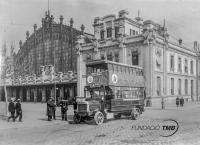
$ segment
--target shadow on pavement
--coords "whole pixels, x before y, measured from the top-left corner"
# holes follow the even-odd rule
[[[3,120],[7,120],[7,116],[4,115],[0,115],[0,119]]]
[[[180,111],[184,111],[184,107],[179,108],[181,107],[177,108],[167,108],[163,109],[159,108],[145,108],[145,110],[160,110],[158,111],[163,110],[163,111],[166,110],[173,110]]]

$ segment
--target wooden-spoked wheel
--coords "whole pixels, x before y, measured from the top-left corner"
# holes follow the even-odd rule
[[[102,112],[98,111],[99,112],[96,112],[94,116],[94,120],[97,125],[101,125],[104,121],[104,116]]]
[[[78,124],[81,123],[81,116],[77,115],[74,115],[74,123]]]
[[[139,118],[140,114],[140,110],[137,108],[133,108],[131,112],[131,119],[136,120]]]

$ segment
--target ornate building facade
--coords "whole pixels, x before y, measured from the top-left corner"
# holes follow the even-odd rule
[[[94,32],[96,40],[92,43],[84,43],[84,36],[79,37],[79,42],[76,47],[79,49],[78,66],[78,83],[78,96],[83,96],[84,87],[86,82],[85,73],[86,75],[86,64],[89,59],[105,59],[130,65],[134,65],[142,67],[144,70],[144,75],[147,98],[151,100],[153,104],[160,103],[163,98],[165,102],[173,101],[178,96],[183,96],[187,100],[194,100],[198,99],[199,76],[197,51],[200,51],[196,48],[198,47],[192,48],[187,47],[183,44],[181,39],[176,43],[171,41],[165,23],[161,25],[149,20],[142,21],[144,20],[139,16],[134,19],[129,19],[127,11],[123,10],[119,12],[118,17],[115,15],[108,15],[104,17],[98,17],[94,19]]]
[[[22,40],[18,43],[20,48],[16,55],[14,52],[12,55],[13,61],[12,65],[13,70],[10,76],[6,78],[6,82],[9,97],[22,98],[23,101],[46,101],[49,97],[53,97],[55,96],[63,98],[63,97],[67,98],[76,96],[76,86],[77,66],[76,51],[74,47],[76,41],[76,37],[81,34],[85,36],[85,41],[89,42],[93,37],[93,35],[84,32],[84,25],[81,25],[81,30],[73,29],[73,18],[70,19],[70,26],[63,24],[63,16],[60,15],[59,22],[55,22],[52,14],[51,16],[49,10],[42,19],[42,25],[39,29],[35,23],[33,27],[34,31],[30,36],[29,31],[26,32],[26,40],[23,44]],[[3,94],[2,96],[0,100],[4,100]]]

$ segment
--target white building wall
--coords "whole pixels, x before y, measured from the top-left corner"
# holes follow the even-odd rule
[[[190,98],[191,96],[191,80],[193,80],[193,96],[196,96],[196,61],[195,56],[192,56],[187,54],[183,52],[180,52],[180,53],[173,50],[169,50],[166,52],[167,58],[167,95],[170,96],[175,96],[179,95],[178,88],[179,87],[178,80],[181,79],[181,95]],[[172,54],[174,57],[174,71],[171,71],[170,68],[170,60]],[[179,72],[178,67],[178,60],[179,56],[181,58],[182,66],[182,72]],[[171,95],[171,78],[174,78],[174,95]],[[189,80],[188,81],[188,94],[185,94],[185,79]],[[188,63],[188,73],[185,73],[185,59],[187,59]],[[190,61],[192,60],[193,62],[193,74],[191,74]]]
[[[130,29],[135,30],[135,33],[137,30],[138,34],[140,33],[140,29],[139,28],[135,26],[130,24],[131,23],[125,22],[125,33],[126,35],[130,35]]]

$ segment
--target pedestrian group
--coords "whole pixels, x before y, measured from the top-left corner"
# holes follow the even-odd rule
[[[47,113],[48,121],[51,121],[52,119],[56,120],[55,111],[56,113],[56,105],[54,99],[51,97],[47,102]],[[59,106],[60,104],[61,110],[61,114],[62,120],[67,121],[67,115],[68,105],[68,101],[66,100],[61,100]]]
[[[20,101],[20,99],[17,99],[15,104],[14,98],[11,98],[11,100],[8,107],[8,110],[10,114],[10,116],[9,116],[7,121],[9,122],[9,121],[12,117],[13,122],[15,122],[15,121],[19,116],[19,122],[22,122],[22,109]]]
[[[183,97],[179,98],[177,95],[176,102],[176,106],[179,107],[179,104],[182,108],[184,104],[184,100]]]

